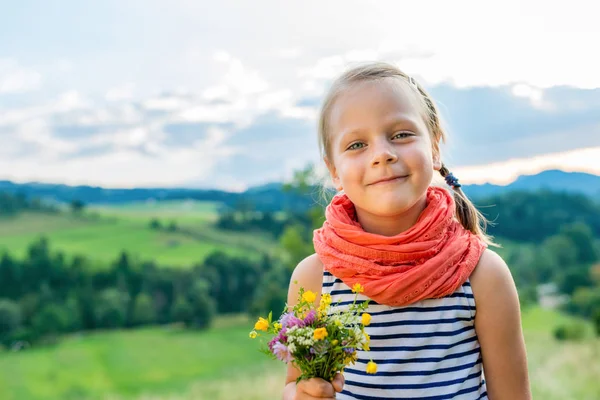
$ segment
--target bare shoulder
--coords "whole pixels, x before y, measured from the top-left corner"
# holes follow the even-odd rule
[[[294,304],[300,287],[302,287],[306,290],[310,290],[316,293],[319,298],[322,286],[323,265],[317,254],[312,254],[298,263],[291,276],[288,295],[288,304]]]
[[[471,276],[471,283],[476,305],[475,328],[481,347],[483,366],[485,373],[489,398],[497,399],[530,400],[531,396],[527,366],[526,350],[522,330],[519,300],[517,290],[512,275],[505,261],[496,253],[488,249],[482,255],[479,262]]]
[[[509,268],[505,261],[495,252],[487,248],[481,256],[478,264],[471,275],[470,280],[472,287],[473,293],[477,302],[485,300],[495,295],[510,295],[508,296],[516,295],[516,290],[513,278]]]

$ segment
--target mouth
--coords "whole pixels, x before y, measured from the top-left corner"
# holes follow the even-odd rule
[[[400,176],[392,177],[380,180],[369,184],[369,186],[380,185],[391,184],[400,182],[405,180],[408,176],[409,175],[403,175],[405,176]]]

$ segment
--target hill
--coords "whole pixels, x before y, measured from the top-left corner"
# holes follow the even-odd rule
[[[547,189],[553,191],[583,194],[589,196],[596,197],[600,196],[600,176],[578,172],[566,172],[558,170],[548,170],[534,175],[523,175],[518,177],[515,181],[508,185],[503,186],[490,184],[476,185],[465,185],[464,190],[470,197],[479,198],[491,196],[517,190],[522,191],[536,191],[542,189]]]
[[[207,201],[220,204],[225,207],[234,207],[241,201],[252,205],[254,209],[262,211],[297,210],[305,209],[318,201],[317,188],[312,196],[302,196],[284,192],[282,183],[272,183],[250,188],[244,192],[238,193],[216,190],[205,190],[185,188],[151,188],[115,189],[87,186],[70,186],[58,184],[47,184],[31,183],[19,184],[8,181],[0,181],[0,192],[21,193],[28,197],[39,197],[50,201],[67,203],[77,199],[87,204],[117,204],[146,201],[185,200]],[[488,184],[478,185],[465,185],[464,190],[471,198],[480,198],[504,193],[516,190],[533,191],[544,188],[555,191],[584,194],[595,197],[600,196],[600,176],[585,173],[548,170],[535,175],[521,176],[512,183],[504,186]]]

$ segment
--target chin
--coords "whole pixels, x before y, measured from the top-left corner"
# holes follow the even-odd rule
[[[383,198],[374,199],[371,205],[372,213],[381,216],[395,216],[403,213],[407,211],[415,205],[417,199],[408,199],[388,198],[383,197]]]

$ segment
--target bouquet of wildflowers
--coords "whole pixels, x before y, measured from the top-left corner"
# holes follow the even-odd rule
[[[357,304],[357,295],[363,291],[361,284],[355,284],[352,289],[356,299],[345,309],[331,307],[331,297],[328,293],[321,296],[320,304],[316,306],[316,293],[300,288],[297,305],[290,312],[284,312],[277,321],[272,321],[272,312],[265,318],[260,317],[249,335],[253,339],[266,334],[271,337],[267,348],[262,347],[261,351],[274,359],[292,364],[302,372],[297,381],[318,377],[332,382],[337,372],[356,362],[358,349],[368,351],[370,339],[364,328],[370,324],[371,316],[364,312],[369,300]],[[372,360],[367,364],[366,373],[375,374],[378,367]]]

